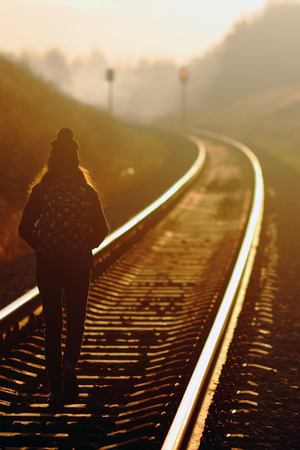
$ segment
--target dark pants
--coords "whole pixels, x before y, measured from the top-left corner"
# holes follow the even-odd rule
[[[37,257],[36,266],[36,277],[37,283],[42,299],[45,328],[45,352],[46,366],[48,374],[51,392],[60,388],[62,377],[62,358],[61,339],[63,323],[62,299],[64,294],[66,310],[66,338],[63,361],[64,364],[70,363],[75,366],[79,359],[83,335],[87,300],[90,282],[91,269],[89,260],[84,259],[78,262],[66,263],[52,263]]]

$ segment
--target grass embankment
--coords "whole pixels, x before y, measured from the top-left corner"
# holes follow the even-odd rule
[[[0,264],[13,259],[28,251],[28,247],[17,237],[17,228],[25,200],[28,185],[47,161],[50,149],[50,141],[55,138],[57,130],[63,126],[71,127],[80,145],[79,153],[81,164],[90,171],[104,204],[110,204],[115,196],[131,188],[143,178],[148,176],[163,164],[169,150],[159,138],[149,133],[123,124],[109,115],[67,97],[57,91],[55,87],[35,77],[27,70],[0,57],[0,164],[1,168],[0,185],[0,231],[1,235],[0,246]],[[126,175],[130,166],[135,169],[134,175]]]
[[[222,133],[240,140],[251,147],[255,152],[255,149],[263,149],[274,155],[280,160],[295,169],[300,175],[300,86],[293,86],[270,90],[247,97],[243,97],[240,101],[231,104],[226,107],[220,108],[198,117],[195,121],[198,127],[203,128]]]
[[[274,1],[267,2],[265,7],[255,14],[241,19],[235,23],[221,41],[210,49],[204,56],[194,60],[191,65],[191,75],[189,84],[190,94],[188,101],[190,116],[189,124],[207,128],[238,138],[256,150],[264,149],[273,154],[279,159],[300,172],[300,154],[299,150],[300,134],[300,61],[297,57],[299,49],[300,31],[300,3],[296,1]]]

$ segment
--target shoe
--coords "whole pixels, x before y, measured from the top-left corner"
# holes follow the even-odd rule
[[[48,398],[48,408],[52,410],[57,410],[61,408],[63,406],[62,393],[61,391],[53,391],[55,392],[51,392]]]
[[[67,364],[64,366],[63,373],[63,403],[66,404],[74,403],[78,402],[79,396],[79,390],[78,383],[76,375],[76,371],[75,367],[71,364]]]

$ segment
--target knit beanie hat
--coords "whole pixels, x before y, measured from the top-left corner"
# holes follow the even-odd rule
[[[61,128],[58,132],[55,140],[51,141],[51,146],[52,148],[48,162],[48,167],[51,168],[55,167],[64,168],[71,168],[78,167],[79,163],[79,159],[77,150],[79,149],[79,145],[77,141],[73,137],[73,131],[69,128]]]

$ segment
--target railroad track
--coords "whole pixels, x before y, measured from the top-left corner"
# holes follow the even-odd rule
[[[231,330],[230,321],[236,320],[253,263],[258,242],[263,210],[263,186],[258,162],[247,148],[229,139],[201,133],[202,142],[192,137],[199,150],[199,157],[190,171],[156,202],[107,238],[95,254],[96,274],[90,292],[84,340],[78,370],[80,389],[80,403],[66,406],[60,413],[53,414],[47,409],[43,348],[43,326],[38,292],[34,289],[0,312],[0,327],[6,336],[2,346],[2,358],[0,368],[0,448],[87,448],[180,449],[193,413],[202,398],[217,357],[224,357],[223,341]]]

